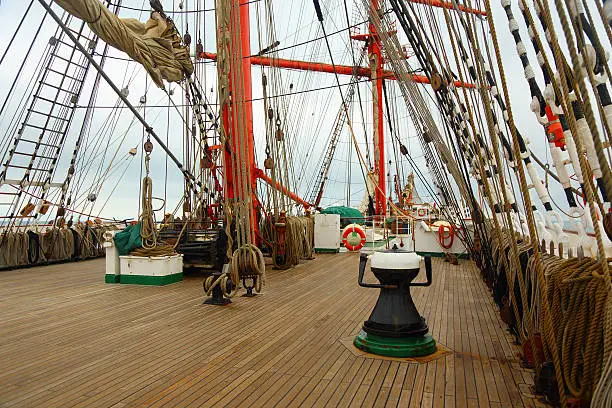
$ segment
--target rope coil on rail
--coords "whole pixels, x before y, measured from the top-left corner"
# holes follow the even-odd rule
[[[5,231],[0,242],[0,267],[11,267],[37,265],[52,262],[93,258],[104,255],[104,235],[107,231],[117,228],[113,225],[97,225],[91,226],[85,223],[79,223],[70,228],[66,227],[64,223],[55,223],[62,226],[52,226],[40,231],[34,226],[27,230],[13,231]]]
[[[502,287],[497,283],[494,289],[496,301],[502,297],[495,291],[504,290],[504,296],[509,296],[510,304],[517,319],[517,324],[522,331],[529,322],[520,321],[531,315],[534,332],[541,333],[544,360],[549,361],[557,357],[561,363],[561,377],[568,396],[588,401],[593,397],[595,390],[599,387],[602,401],[607,402],[610,397],[604,394],[606,379],[611,378],[609,361],[612,349],[612,302],[611,289],[602,275],[600,261],[592,258],[576,258],[564,259],[544,252],[540,255],[543,276],[546,283],[544,290],[539,286],[539,280],[537,276],[536,259],[531,252],[531,244],[517,235],[519,258],[521,262],[518,266],[513,257],[509,256],[512,236],[504,233],[502,243],[493,238],[492,251],[497,280],[507,276],[507,287]],[[515,289],[515,280],[518,274],[523,274],[527,286],[528,298],[524,300]],[[547,302],[552,320],[551,325],[542,319],[543,307],[542,302]],[[509,274],[504,275],[502,257],[506,257],[510,268]]]

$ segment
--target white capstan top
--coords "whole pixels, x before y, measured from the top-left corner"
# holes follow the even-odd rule
[[[395,270],[400,269],[416,269],[420,268],[420,263],[423,258],[414,252],[395,252],[389,251],[391,252],[375,252],[370,256],[372,268],[383,269],[391,269]]]

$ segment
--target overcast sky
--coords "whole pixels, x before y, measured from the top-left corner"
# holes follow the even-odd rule
[[[83,160],[76,169],[79,179],[74,184],[74,200],[82,210],[109,217],[126,218],[137,217],[141,174],[141,143],[143,128],[122,105],[115,116],[109,117],[118,98],[102,80],[87,144],[79,154]],[[321,156],[340,105],[338,89],[299,93],[318,88],[331,87],[336,83],[333,75],[284,70],[279,74],[266,71],[271,83],[269,93],[294,95],[275,99],[287,106],[287,124],[293,149],[291,159],[294,167],[298,193],[307,198]],[[29,47],[45,13],[36,0],[24,24],[0,69],[0,95],[3,102],[24,57],[28,56],[5,110],[0,118],[0,139],[5,143],[15,135],[7,130],[44,53],[49,39],[58,27],[49,17],[44,21],[37,40]],[[167,109],[168,96],[151,84],[143,69],[135,63],[125,61],[125,54],[113,49],[104,69],[120,88],[129,86],[129,99],[135,106],[146,92],[148,106],[140,111],[178,157],[184,160],[182,119],[174,108]],[[274,0],[272,20],[276,37],[280,42],[280,58],[330,62],[330,56],[322,40],[307,42],[322,36],[312,2],[308,0],[298,1]],[[529,108],[529,92],[503,10],[497,0],[493,5],[493,16],[497,29],[515,118],[520,131],[531,140],[531,148],[545,161],[549,157],[542,128]],[[349,133],[344,130],[330,174],[323,205],[346,204],[347,182],[350,178],[351,205],[358,205],[363,196],[364,186],[356,155],[350,147]],[[173,210],[182,195],[181,175],[170,161],[166,167],[167,158],[157,145],[152,154],[151,173],[155,197],[167,197],[167,210]],[[209,11],[201,13],[172,14],[181,30],[186,33],[188,26],[194,40],[201,37],[207,51],[215,52],[214,12]],[[417,137],[397,88],[389,84],[389,92],[397,111],[399,135],[420,168],[425,168]],[[29,3],[29,1],[3,1],[0,7],[0,53],[4,51]],[[353,123],[358,140],[364,141],[364,130],[370,139],[372,122],[370,84],[364,81],[360,86],[364,114],[362,119],[358,103],[354,104]],[[251,45],[253,53],[268,45],[266,37],[267,20],[262,1],[251,4]],[[343,0],[323,0],[326,31],[331,34],[347,26]],[[70,136],[66,142],[55,181],[63,181],[85,111],[80,108],[74,118]],[[335,64],[351,65],[348,31],[329,36]],[[261,164],[265,145],[263,104],[258,101],[253,104],[257,153]],[[216,67],[208,62],[198,64],[198,74],[212,102],[216,99]],[[261,69],[255,66],[252,71],[254,87],[253,99],[262,97]],[[186,8],[212,9],[215,3],[211,0],[183,1]],[[95,72],[91,70],[78,106],[86,107]],[[362,18],[353,1],[347,1],[351,24]],[[148,2],[141,0],[124,0],[122,5],[136,9],[148,8]],[[516,1],[512,1],[514,13],[521,26],[522,39],[529,41]],[[148,14],[122,8],[119,16],[146,19]],[[183,104],[180,86],[171,83],[174,104]],[[551,189],[556,200],[565,210],[566,206],[559,187],[553,183]],[[94,206],[82,206],[86,195],[94,192],[99,196]],[[163,4],[167,11],[178,10],[179,1],[164,0]],[[396,163],[389,143],[387,147],[392,165],[391,175],[395,174]],[[442,11],[438,8],[434,13],[440,25],[445,26]],[[98,181],[105,172],[109,174],[100,191]],[[400,164],[406,175],[410,170],[410,166],[404,159]],[[134,157],[127,155],[128,150],[137,146],[138,154]],[[532,47],[528,45],[531,62],[536,62]],[[421,195],[427,198],[422,184],[417,182]],[[539,83],[543,86],[541,74],[536,66]],[[340,77],[341,83],[348,83],[349,77]],[[78,201],[76,186],[82,196]],[[96,50],[101,53],[103,43]]]

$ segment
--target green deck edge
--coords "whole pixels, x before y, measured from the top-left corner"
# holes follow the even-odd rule
[[[436,252],[420,251],[416,251],[417,254],[421,256],[443,257],[445,256],[445,252]],[[459,254],[454,254],[460,259],[469,259],[469,254],[467,253],[463,253]]]
[[[105,277],[105,283],[111,284],[120,283],[120,275],[110,274],[106,274]]]
[[[429,333],[423,336],[399,338],[386,337],[369,334],[362,329],[355,338],[353,344],[359,349],[369,353],[383,356],[404,358],[411,357],[419,357],[433,354],[436,350],[436,342]]]
[[[178,282],[183,280],[183,273],[181,272],[179,273],[162,276],[133,275],[120,275],[120,279],[119,283],[124,284],[151,285],[159,286],[166,285]]]
[[[339,249],[325,248],[314,248],[315,253],[338,253],[339,251]]]
[[[377,248],[386,246],[391,241],[397,237],[391,234],[388,238],[384,239],[377,240],[372,242],[366,242],[364,246],[364,247],[369,248]]]

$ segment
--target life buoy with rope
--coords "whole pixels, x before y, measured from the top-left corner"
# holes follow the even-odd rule
[[[342,241],[346,249],[350,251],[358,251],[365,245],[366,241],[366,236],[365,232],[361,226],[357,224],[350,224],[344,229],[342,237]]]
[[[438,228],[438,237],[440,245],[445,249],[450,249],[454,243],[454,239],[455,233],[453,227],[450,225],[441,224]],[[449,244],[446,244],[447,239],[451,239],[450,240]],[[448,230],[448,234],[445,233],[446,230]]]
[[[419,208],[417,211],[417,215],[420,217],[425,217],[427,214],[427,212],[425,208]]]

